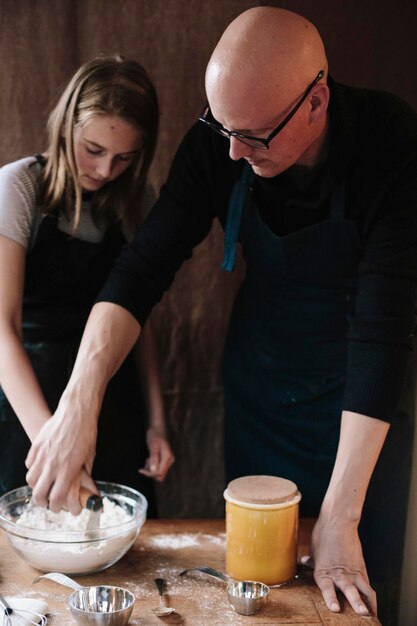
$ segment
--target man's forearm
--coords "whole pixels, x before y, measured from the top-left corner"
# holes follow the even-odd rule
[[[137,340],[141,330],[139,323],[127,310],[113,303],[101,302],[94,306],[89,317],[82,339],[72,374],[62,398],[62,402],[76,402],[83,405],[88,414],[97,418],[106,387],[109,381],[118,369]]]
[[[320,513],[312,534],[312,552],[314,564],[314,577],[328,608],[334,612],[340,611],[340,604],[336,594],[337,588],[344,594],[355,611],[361,615],[376,614],[377,608],[376,595],[370,584],[358,533],[358,527],[370,479],[390,426],[387,422],[344,410],[342,417],[341,430],[337,455],[330,483],[323,501]]]
[[[369,482],[389,429],[389,423],[360,414],[344,411],[342,415],[341,428],[338,451],[330,483],[322,505],[321,515],[339,520],[354,521],[359,522]]]
[[[44,506],[48,505],[52,510],[57,511],[64,507],[76,514],[80,511],[79,492],[80,484],[93,489],[93,483],[87,484],[83,475],[84,470],[91,474],[94,459],[97,433],[97,421],[107,383],[119,367],[139,336],[140,326],[133,316],[124,308],[103,301],[93,308],[86,327],[72,375],[55,413],[42,428],[33,442],[26,461],[28,469],[27,480],[32,489],[32,496],[35,503]]]

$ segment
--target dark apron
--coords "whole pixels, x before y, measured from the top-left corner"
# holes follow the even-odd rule
[[[294,480],[302,493],[301,516],[317,516],[332,473],[339,439],[343,392],[346,378],[348,317],[354,314],[361,248],[355,224],[345,218],[344,191],[342,183],[332,193],[329,219],[282,237],[275,235],[263,220],[251,198],[251,186],[254,176],[245,165],[241,180],[236,184],[230,203],[226,228],[224,269],[232,270],[234,259],[233,248],[239,234],[248,268],[235,304],[226,343],[224,360],[225,422],[225,455],[227,480],[250,474],[272,474]],[[412,438],[412,409],[409,401],[408,406],[393,424],[372,483],[385,482],[385,489],[370,487],[362,524],[368,568],[371,574],[384,579],[400,569],[410,469]],[[378,523],[378,540],[371,545],[377,517],[387,510],[387,498],[393,498],[392,520]],[[383,461],[397,456],[397,468]]]
[[[45,216],[40,224],[34,247],[27,253],[22,319],[24,345],[31,361],[50,409],[54,412],[71,373],[84,327],[95,298],[124,242],[122,235],[115,229],[110,229],[101,243],[92,243],[71,237],[58,229],[56,217]],[[98,437],[93,473],[95,479],[117,482],[138,489],[149,499],[151,516],[156,514],[152,481],[138,474],[137,470],[144,465],[147,454],[145,438],[145,412],[132,353],[111,381],[106,391],[99,420]],[[0,387],[0,435],[2,443],[2,457],[0,469],[0,493],[24,485],[26,470],[24,462],[30,446],[29,440]]]

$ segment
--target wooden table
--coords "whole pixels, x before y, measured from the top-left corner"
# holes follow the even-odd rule
[[[271,589],[266,607],[255,616],[242,616],[234,612],[228,602],[223,583],[199,573],[178,577],[179,572],[185,568],[201,565],[208,565],[225,572],[225,543],[224,520],[149,520],[145,524],[132,549],[117,563],[108,569],[92,575],[76,578],[82,585],[107,584],[125,587],[134,593],[136,600],[132,616],[129,624],[133,626],[179,626],[265,626],[280,624],[288,626],[315,625],[338,626],[368,626],[381,624],[376,618],[360,618],[341,597],[342,612],[338,614],[330,613],[324,603],[321,595],[313,580],[310,572],[302,572],[299,579],[278,589]],[[47,625],[62,626],[74,625],[67,601],[71,590],[46,579],[32,586],[32,579],[39,574],[16,555],[2,533],[0,537],[0,593],[7,595],[18,595],[43,599],[48,603],[50,614]],[[153,581],[156,576],[167,579],[169,604],[177,609],[176,613],[163,619],[158,618],[149,610],[158,604],[157,591]],[[312,525],[312,520],[300,520],[299,554],[308,554],[309,537]]]

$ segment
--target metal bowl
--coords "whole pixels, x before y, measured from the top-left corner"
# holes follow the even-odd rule
[[[266,603],[269,592],[269,587],[263,583],[255,581],[238,581],[229,583],[227,587],[227,595],[230,603],[236,612],[243,615],[252,615],[259,611]]]
[[[132,612],[135,599],[134,595],[126,589],[120,587],[108,586],[92,586],[79,589],[72,594],[69,599],[70,610],[74,618],[80,626],[125,626],[128,622]]]
[[[101,495],[116,503],[130,515],[129,520],[109,526],[91,530],[64,531],[59,528],[46,530],[25,526],[17,521],[26,509],[31,506],[31,489],[27,486],[9,492],[0,498],[0,526],[4,531],[11,546],[24,560],[36,569],[45,572],[57,570],[69,574],[87,574],[102,570],[117,562],[131,547],[146,519],[147,501],[142,494],[131,488],[111,483],[96,481]]]

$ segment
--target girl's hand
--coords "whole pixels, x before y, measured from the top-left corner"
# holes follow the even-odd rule
[[[175,458],[169,443],[165,435],[160,433],[156,429],[151,427],[147,431],[146,438],[149,451],[149,456],[146,461],[144,468],[138,470],[140,474],[154,479],[159,482],[162,482],[165,478],[171,466],[174,462]]]

